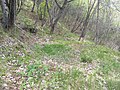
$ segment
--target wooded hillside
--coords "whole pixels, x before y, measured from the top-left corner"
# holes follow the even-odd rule
[[[120,28],[120,0],[1,0],[0,3],[1,6],[0,11],[0,90],[120,90]]]

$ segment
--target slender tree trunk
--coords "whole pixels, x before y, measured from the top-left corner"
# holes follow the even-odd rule
[[[65,0],[62,6],[59,5],[57,1],[58,0],[55,0],[56,5],[58,6],[59,10],[55,18],[51,20],[53,21],[51,23],[50,27],[51,25],[51,29],[50,33],[52,34],[54,31],[55,27],[57,24],[63,13],[65,9],[68,2],[66,1],[68,0]]]
[[[91,6],[92,7],[88,7],[88,10],[85,21],[84,21],[82,30],[81,34],[79,38],[79,41],[83,39],[84,38],[86,34],[86,30],[88,26],[89,19],[92,13],[93,8],[95,11],[94,7],[96,0],[95,0]]]
[[[9,27],[12,28],[14,26],[16,13],[16,0],[10,0],[9,2],[10,6],[9,11]]]
[[[79,19],[79,15],[77,15],[77,16],[74,23],[72,28],[71,31],[73,33],[77,23]]]
[[[84,39],[84,38],[86,34],[86,29],[88,25],[88,23],[87,19],[86,19],[83,25],[82,31],[80,36],[79,41]]]
[[[96,44],[100,42],[98,41],[99,39],[99,32],[98,28],[99,24],[99,8],[100,0],[98,0],[97,7],[97,18],[96,29],[95,36],[94,41],[95,39]]]

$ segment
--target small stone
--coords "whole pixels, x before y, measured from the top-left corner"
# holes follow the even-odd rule
[[[28,83],[27,87],[30,88],[30,85]]]
[[[5,82],[3,85],[3,87],[7,87],[8,86]]]

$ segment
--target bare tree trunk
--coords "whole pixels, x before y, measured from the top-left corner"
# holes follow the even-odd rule
[[[86,29],[88,25],[89,19],[91,15],[93,8],[95,11],[94,7],[96,0],[95,0],[91,6],[92,7],[88,6],[88,10],[85,21],[84,21],[82,30],[81,34],[79,38],[79,41],[83,39],[85,37],[86,33]],[[91,2],[91,1],[90,0],[90,2]]]
[[[55,0],[55,2],[57,6],[59,9],[58,14],[57,12],[56,18],[55,16],[52,20],[51,18],[52,21],[50,22],[51,24],[50,23],[51,29],[50,33],[52,34],[54,31],[55,27],[57,24],[57,23],[61,17],[65,9],[67,4],[72,1],[74,0],[71,0],[67,1],[69,0],[64,0],[63,5],[61,7],[59,4],[57,1],[58,0]]]
[[[82,31],[80,36],[79,41],[84,39],[84,38],[86,34],[86,30],[88,23],[88,19],[86,19],[83,25]]]
[[[14,26],[16,13],[16,0],[9,0],[10,7],[9,10],[9,27],[12,28]]]
[[[97,17],[96,30],[94,39],[96,43],[99,43],[98,38],[99,40],[98,36],[99,38],[99,32],[98,28],[99,24],[99,10],[100,0],[98,0],[97,7]]]
[[[74,30],[78,21],[79,21],[79,17],[80,18],[78,14],[77,16],[74,23],[72,29],[71,30],[72,34],[75,30]]]
[[[6,4],[6,0],[1,0],[1,5],[3,17],[2,24],[3,24],[3,28],[8,28],[8,8]]]
[[[61,16],[64,10],[62,8],[57,15],[57,17],[53,19],[51,25],[51,29],[50,33],[52,34],[54,31],[55,27]]]

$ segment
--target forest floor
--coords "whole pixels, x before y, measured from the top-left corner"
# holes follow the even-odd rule
[[[96,45],[92,42],[85,40],[84,42],[80,42],[76,40],[72,40],[77,36],[64,37],[59,35],[58,36],[52,35],[47,34],[44,36],[35,35],[25,31],[21,31],[17,34],[13,35],[13,32],[8,34],[9,33],[6,33],[1,30],[0,48],[1,52],[0,64],[0,68],[1,74],[0,72],[1,80],[1,87],[5,90],[24,90],[22,89],[29,90],[119,90],[120,88],[119,86],[120,82],[120,53],[116,51],[114,51],[104,46]]]
[[[82,41],[78,41],[78,36],[74,34],[71,33],[61,25],[61,31],[58,33],[51,35],[49,33],[49,28],[47,27],[43,27],[43,28],[38,26],[38,30],[37,34],[30,33],[29,31],[18,29],[18,26],[14,29],[7,32],[4,32],[1,27],[0,30],[0,90],[120,90],[120,52],[116,51],[113,50],[105,46],[99,45],[97,45],[93,42],[88,40]],[[24,18],[24,24],[31,22],[33,20]],[[21,18],[19,17],[20,21],[23,16],[21,14]]]

